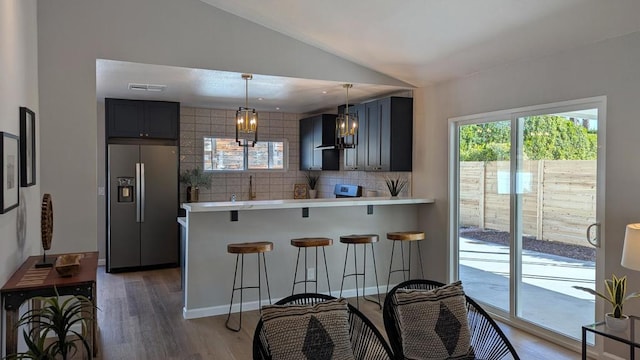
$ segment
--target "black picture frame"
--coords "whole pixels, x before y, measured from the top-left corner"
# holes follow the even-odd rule
[[[19,203],[19,193],[20,183],[19,168],[20,156],[19,145],[20,141],[18,136],[5,132],[0,132],[0,169],[2,169],[2,191],[0,191],[0,214],[3,214],[17,207]]]
[[[26,107],[20,107],[20,175],[21,187],[28,187],[36,184],[36,164],[35,113]]]

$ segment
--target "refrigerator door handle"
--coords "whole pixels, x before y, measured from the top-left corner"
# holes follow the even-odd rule
[[[135,198],[136,204],[135,203],[136,209],[136,222],[140,224],[140,209],[141,191],[140,187],[141,183],[141,171],[140,163],[136,163],[135,165],[136,179],[136,200]]]
[[[141,189],[141,194],[140,211],[141,215],[140,218],[141,218],[140,222],[144,222],[145,220],[145,167],[144,163],[140,163],[141,171],[141,183],[140,187]]]

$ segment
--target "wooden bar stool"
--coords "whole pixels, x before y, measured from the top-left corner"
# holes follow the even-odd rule
[[[387,285],[387,292],[388,294],[391,274],[395,272],[402,272],[404,281],[411,280],[411,245],[415,242],[418,248],[418,256],[420,264],[420,270],[422,278],[424,279],[423,264],[420,249],[420,241],[425,240],[425,233],[418,231],[407,231],[403,232],[391,232],[387,233],[387,239],[392,240],[393,242]],[[399,240],[400,244],[402,263],[402,267],[399,269],[392,270],[393,259],[395,246]],[[404,244],[408,241],[408,265],[406,265],[404,251]]]
[[[294,293],[296,284],[304,283],[304,292],[307,293],[307,283],[315,283],[315,292],[318,293],[318,282],[317,278],[318,274],[317,269],[314,280],[309,280],[307,270],[308,269],[307,262],[307,249],[312,247],[315,248],[315,269],[318,268],[318,248],[321,247],[324,259],[325,271],[329,295],[331,294],[325,248],[327,246],[331,246],[333,242],[332,238],[316,237],[310,238],[301,238],[291,239],[291,245],[298,248],[298,253],[296,262],[296,266],[294,270],[294,277],[292,289],[292,296]],[[297,277],[301,248],[304,248],[304,280],[297,281]]]
[[[373,244],[379,240],[379,236],[375,234],[367,234],[363,235],[346,235],[340,237],[340,242],[348,245],[345,258],[340,294],[340,298],[342,295],[344,280],[347,277],[354,276],[356,284],[356,307],[359,307],[358,276],[363,276],[362,291],[362,296],[365,300],[377,303],[381,309],[382,308],[382,304],[380,300],[380,294],[377,273],[374,248]],[[378,301],[367,298],[365,293],[366,275],[366,245],[371,244],[371,250],[373,261]],[[349,274],[346,273],[347,262],[350,245],[353,245],[354,272]],[[363,250],[362,254],[363,260],[363,271],[358,274],[357,250],[357,245],[363,245]]]
[[[228,244],[227,249],[228,253],[236,254],[236,259],[234,277],[233,287],[229,311],[225,324],[228,329],[238,332],[241,328],[242,320],[243,290],[248,289],[258,289],[259,310],[261,307],[261,266],[260,255],[262,254],[262,261],[264,269],[269,302],[271,304],[270,292],[266,264],[265,253],[273,250],[273,242],[249,242],[247,243],[242,243]],[[243,280],[244,266],[244,254],[257,254],[258,260],[258,286],[244,286]],[[229,324],[235,291],[240,291],[240,306],[238,328],[232,328]],[[241,264],[240,287],[236,288],[237,273],[238,267],[238,261],[241,257]]]

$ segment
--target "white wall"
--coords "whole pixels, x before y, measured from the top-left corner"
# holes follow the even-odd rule
[[[36,140],[40,136],[38,127],[39,123],[37,53],[37,33],[36,0],[0,0],[0,130],[19,136],[19,106],[26,106],[36,113]],[[38,254],[40,250],[40,210],[39,163],[41,158],[38,153],[39,147],[36,142],[36,185],[19,189],[19,207],[0,215],[0,286],[5,283],[12,274],[28,256]],[[4,333],[0,332],[0,358],[4,351]],[[5,324],[0,327],[5,332]],[[5,322],[3,317],[0,322]]]
[[[640,290],[640,273],[619,266],[626,223],[640,222],[640,154],[640,108],[640,33],[635,33],[549,56],[503,66],[462,79],[415,91],[416,110],[416,137],[420,140],[415,147],[418,156],[414,156],[414,194],[434,197],[436,202],[428,219],[428,228],[432,239],[428,252],[432,271],[443,280],[446,275],[446,261],[442,255],[446,249],[448,199],[447,190],[447,153],[448,135],[447,118],[511,108],[605,95],[607,99],[606,154],[606,189],[604,241],[605,255],[604,276],[610,277],[612,273],[629,276],[629,291]],[[640,314],[640,300],[630,300],[625,307],[625,313]]]
[[[40,135],[38,129],[39,122],[37,54],[37,25],[35,0],[0,0],[0,72],[2,79],[0,83],[0,131],[7,132],[19,136],[19,106],[26,106],[36,113],[36,140]],[[40,158],[37,145],[36,178],[36,185],[20,189],[20,206],[0,216],[0,284],[4,284],[27,256],[39,253],[40,235],[40,207],[39,168]]]
[[[53,247],[56,252],[97,250],[98,227],[104,227],[104,221],[98,212],[98,207],[103,211],[103,198],[98,199],[97,187],[103,184],[101,173],[103,150],[99,149],[102,119],[95,119],[98,113],[96,96],[95,61],[99,58],[167,65],[350,82],[406,86],[406,84],[317,49],[285,36],[212,7],[197,0],[112,0],[106,1],[60,0],[56,1],[42,0],[38,2],[38,30],[40,85],[40,105],[42,124],[42,191],[52,193],[55,207],[55,229]]]

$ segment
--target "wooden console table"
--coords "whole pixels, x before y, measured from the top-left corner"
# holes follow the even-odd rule
[[[60,277],[53,267],[45,268],[36,268],[35,264],[42,259],[42,256],[32,256],[27,259],[0,290],[3,306],[6,316],[6,356],[17,353],[18,331],[16,325],[19,319],[19,309],[22,303],[35,297],[56,297],[54,286],[60,296],[69,295],[81,295],[89,299],[91,303],[86,305],[85,311],[90,311],[93,319],[88,319],[88,332],[87,341],[91,345],[93,356],[97,354],[96,280],[98,252],[86,252],[81,260],[80,271],[77,275],[69,277]],[[59,256],[47,254],[47,257]]]

